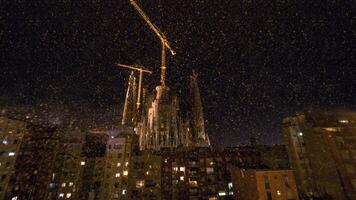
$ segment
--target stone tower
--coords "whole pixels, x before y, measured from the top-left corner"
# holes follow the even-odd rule
[[[134,76],[133,72],[131,72],[129,79],[127,92],[126,93],[124,108],[122,118],[122,125],[129,126],[134,126],[134,123],[136,115],[136,80]]]

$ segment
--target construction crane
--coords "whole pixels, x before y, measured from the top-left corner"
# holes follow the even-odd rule
[[[174,55],[177,53],[170,47],[170,45],[166,37],[163,32],[160,31],[158,27],[153,24],[145,13],[134,0],[130,0],[130,2],[136,10],[146,22],[149,26],[152,31],[158,36],[161,42],[162,47],[161,58],[161,83],[164,87],[165,85],[166,65],[166,48],[168,48],[173,56]]]
[[[143,75],[144,71],[146,73],[152,74],[152,71],[149,70],[145,68],[141,65],[129,65],[121,64],[117,64],[117,66],[125,68],[136,71],[140,72],[139,73],[139,79],[138,92],[136,105],[138,111],[140,107],[141,96],[142,80]]]

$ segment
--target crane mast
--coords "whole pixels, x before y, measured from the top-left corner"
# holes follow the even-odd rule
[[[140,106],[142,86],[142,80],[144,71],[146,73],[152,74],[151,73],[153,72],[149,70],[140,65],[131,65],[117,64],[117,66],[129,69],[133,71],[138,71],[139,73],[139,81],[138,90],[136,106],[138,111],[140,107]]]
[[[177,53],[170,47],[170,45],[166,37],[163,32],[160,31],[159,28],[152,23],[146,14],[135,1],[136,0],[130,0],[130,2],[136,10],[145,21],[153,32],[157,35],[161,42],[162,47],[161,58],[161,83],[164,87],[165,86],[166,66],[166,48],[168,48],[173,56],[174,55]]]

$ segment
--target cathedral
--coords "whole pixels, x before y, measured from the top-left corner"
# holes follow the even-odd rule
[[[159,84],[151,94],[144,94],[141,107],[137,106],[137,84],[133,72],[130,76],[126,95],[122,120],[122,125],[128,127],[132,127],[139,138],[140,150],[146,149],[159,150],[163,148],[196,147],[205,147],[210,145],[209,136],[205,133],[203,111],[197,79],[197,75],[193,72],[189,79],[189,89],[188,94],[183,95],[189,104],[183,108],[181,98],[165,84]]]

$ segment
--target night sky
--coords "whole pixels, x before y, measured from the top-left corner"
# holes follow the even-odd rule
[[[338,109],[355,109],[356,101],[356,28],[355,1],[298,0],[258,0],[186,0],[182,1],[166,0],[138,0],[139,4],[151,19],[166,35],[177,55],[173,57],[168,54],[167,65],[168,86],[179,92],[187,85],[187,79],[193,68],[198,73],[206,123],[206,129],[213,143],[231,145],[246,143],[251,136],[257,136],[260,143],[282,143],[281,122],[282,118],[307,108]],[[144,65],[154,71],[153,75],[145,77],[145,84],[151,91],[159,82],[161,45],[159,41],[127,0],[104,1],[98,0],[18,1],[10,0],[0,2],[0,104],[2,112],[35,113],[47,119],[61,122],[72,121],[89,124],[93,127],[118,125],[123,103],[129,72],[125,70],[115,67],[115,63],[131,64],[136,63]]]

